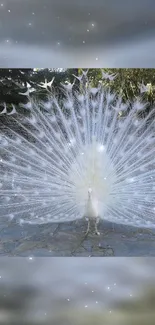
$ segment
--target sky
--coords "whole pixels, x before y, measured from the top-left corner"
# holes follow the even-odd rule
[[[154,54],[155,46],[154,42],[155,22],[154,18],[155,6],[154,0],[131,0],[127,2],[123,0],[97,0],[93,1],[85,0],[74,1],[68,0],[0,0],[0,67],[32,67],[36,66],[40,68],[45,67],[58,67],[71,68],[79,66],[92,68],[97,67],[111,67],[115,68],[126,67],[153,67],[154,63]]]
[[[27,258],[17,257],[9,258],[1,257],[0,272],[0,325],[4,315],[10,314],[11,320],[15,317],[22,317],[29,316],[29,319],[36,319],[38,324],[46,324],[46,320],[52,320],[54,316],[58,321],[60,314],[64,311],[68,315],[73,313],[73,323],[80,324],[75,322],[81,313],[88,312],[98,313],[107,311],[108,314],[113,315],[115,307],[122,301],[135,301],[145,292],[146,288],[152,286],[155,278],[154,271],[155,263],[155,259],[147,258],[79,258],[35,258],[31,257]],[[62,324],[59,322],[55,323],[54,320],[51,324]],[[10,321],[6,324],[15,324]],[[11,311],[11,305],[15,307]],[[24,323],[19,322],[20,325]]]

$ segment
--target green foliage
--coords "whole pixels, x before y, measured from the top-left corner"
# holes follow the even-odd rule
[[[132,100],[138,97],[140,93],[139,89],[139,85],[142,83],[146,84],[150,84],[150,91],[144,95],[144,100],[149,101],[151,105],[154,103],[155,99],[155,69],[102,69],[103,71],[108,73],[109,74],[117,74],[117,77],[112,81],[104,81],[102,82],[106,85],[110,85],[111,89],[115,92],[117,93],[121,93],[122,96],[125,101],[128,100]],[[101,69],[90,69],[88,73],[88,75],[92,81],[93,86],[97,86],[98,82],[102,79]]]
[[[38,85],[46,80],[50,82],[54,76],[53,88],[55,93],[61,95],[63,98],[63,94],[61,84],[67,81],[72,83],[75,79],[75,87],[78,88],[79,82],[73,75],[80,75],[82,68],[76,68],[74,69],[6,69],[0,69],[0,112],[3,108],[3,103],[6,102],[8,107],[10,107],[11,103],[18,106],[19,103],[26,101],[26,97],[19,94],[19,92],[25,92],[27,88],[26,87],[26,81],[37,90],[34,94],[40,99],[45,99],[47,94],[46,89],[42,88]],[[96,69],[89,69],[88,76],[91,82],[92,87],[96,87],[101,80],[106,87],[110,86],[111,90],[121,95],[124,101],[130,101],[134,100],[139,97],[140,93],[139,86],[143,81],[144,85],[150,84],[149,91],[143,94],[143,99],[149,103],[149,109],[151,109],[154,104],[155,98],[155,69],[102,69],[105,72],[109,74],[117,74],[117,77],[112,81],[102,79],[102,74],[101,69]]]
[[[26,82],[30,82],[29,81],[31,78],[33,73],[33,69],[0,69],[0,103],[4,103],[5,102],[8,104],[14,103],[12,104],[17,104],[21,101],[22,102],[24,98],[22,97],[24,96],[19,95],[20,89],[20,87],[18,86],[22,85],[22,87],[26,87]]]

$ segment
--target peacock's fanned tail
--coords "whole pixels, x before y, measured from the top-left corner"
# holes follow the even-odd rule
[[[134,101],[131,108],[128,103],[124,104],[121,98],[100,84],[96,88],[92,88],[88,81],[84,85],[81,78],[81,86],[78,91],[73,91],[73,85],[63,85],[65,93],[65,99],[57,98],[54,94],[50,94],[47,101],[41,102],[28,96],[29,100],[25,107],[28,114],[24,117],[13,108],[13,113],[8,116],[6,106],[3,113],[7,122],[3,127],[0,136],[0,204],[1,218],[14,218],[19,222],[33,223],[64,222],[81,218],[87,214],[95,214],[104,219],[118,223],[147,227],[155,227],[155,206],[154,202],[155,192],[155,164],[154,109],[144,118],[138,118],[137,112],[144,109],[145,105],[139,100]],[[88,191],[92,189],[91,208],[88,204],[89,198]]]

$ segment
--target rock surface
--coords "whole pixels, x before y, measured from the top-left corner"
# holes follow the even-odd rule
[[[86,221],[80,220],[79,221],[60,224],[30,225],[19,226],[13,222],[8,224],[0,223],[0,256],[56,256],[82,256],[86,257],[101,256],[155,256],[155,230],[147,229],[142,229],[126,226],[113,224],[108,222],[100,222],[99,226],[100,236],[93,234],[89,234],[86,238],[84,232],[87,227]]]

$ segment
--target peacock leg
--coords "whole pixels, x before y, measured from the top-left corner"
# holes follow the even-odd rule
[[[100,235],[100,231],[99,233],[98,228],[99,218],[95,218],[95,233],[96,235]]]
[[[88,223],[87,230],[85,234],[87,236],[89,234],[90,230],[90,219],[88,217]]]

